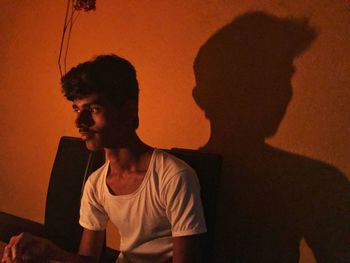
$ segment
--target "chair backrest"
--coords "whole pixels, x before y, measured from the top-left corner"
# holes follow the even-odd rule
[[[103,163],[103,154],[99,152],[91,152],[86,149],[85,144],[81,139],[70,137],[61,137],[52,170],[49,184],[46,202],[45,219],[44,228],[45,226],[46,237],[55,242],[56,244],[69,251],[74,252],[78,251],[82,230],[79,224],[79,212],[81,195],[85,181],[90,173]]]
[[[103,151],[95,152],[91,152],[87,150],[83,141],[77,138],[71,137],[62,137],[60,141],[51,174],[46,203],[45,220],[45,229],[47,238],[69,251],[77,251],[79,245],[82,229],[79,224],[79,212],[81,196],[85,182],[91,172],[96,169],[104,163],[104,155]],[[211,262],[211,254],[213,245],[216,207],[222,158],[218,155],[198,152],[199,151],[180,149],[165,150],[183,160],[191,166],[197,173],[200,182],[202,199],[208,231],[203,237],[202,243],[203,257],[203,262]]]

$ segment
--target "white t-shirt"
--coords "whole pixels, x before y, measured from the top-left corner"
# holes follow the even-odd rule
[[[117,263],[132,262],[148,262],[153,263],[169,261],[172,257],[173,249],[172,237],[193,235],[206,232],[206,228],[200,196],[200,188],[198,179],[193,169],[180,159],[155,148],[148,169],[142,183],[135,192],[125,195],[113,195],[109,192],[106,182],[106,177],[109,166],[109,160],[91,175],[86,183],[81,203],[80,216],[80,226],[90,230],[104,230],[109,219],[118,229],[121,236],[121,252],[118,258]]]

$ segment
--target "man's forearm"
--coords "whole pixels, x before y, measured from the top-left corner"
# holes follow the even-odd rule
[[[94,263],[98,262],[98,257],[81,255],[70,253],[64,250],[56,245],[51,241],[43,238],[34,236],[28,233],[23,233],[17,236],[13,236],[10,240],[9,244],[5,248],[3,257],[1,262],[9,263],[14,262],[33,262],[42,261],[46,262],[51,261],[57,262],[78,263]]]
[[[195,236],[174,237],[173,240],[173,263],[200,263],[201,261],[200,244],[200,239],[199,235],[193,235]]]
[[[76,254],[70,253],[64,250],[50,242],[50,245],[48,259],[51,260],[58,262],[73,263],[96,263],[100,261],[97,257],[80,255]]]
[[[49,259],[55,262],[76,263],[94,263],[98,262],[98,259],[91,257],[78,255],[76,254],[69,254],[67,252],[51,258]]]

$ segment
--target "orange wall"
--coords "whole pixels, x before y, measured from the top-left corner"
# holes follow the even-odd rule
[[[104,0],[97,2],[97,11],[89,13],[81,13],[73,29],[68,58],[68,68],[101,53],[116,53],[129,59],[136,67],[140,84],[140,126],[138,133],[145,142],[156,147],[201,148],[210,138],[210,123],[192,97],[192,90],[195,85],[193,63],[199,49],[215,32],[238,16],[252,10],[260,10],[281,17],[292,16],[309,18],[311,24],[318,28],[319,34],[313,45],[294,62],[297,70],[292,80],[293,97],[276,135],[268,140],[269,143],[285,150],[333,164],[350,177],[350,141],[348,135],[350,131],[350,63],[350,21],[349,4],[345,1],[310,0],[280,1],[276,0],[262,1],[122,1]],[[0,210],[42,222],[43,218],[47,185],[58,141],[61,135],[77,135],[73,125],[73,116],[70,105],[63,98],[60,92],[57,59],[65,9],[67,1],[15,1],[1,0],[2,14],[0,18],[0,58],[0,107],[1,113],[0,150]],[[303,244],[301,262],[310,262],[310,256]]]

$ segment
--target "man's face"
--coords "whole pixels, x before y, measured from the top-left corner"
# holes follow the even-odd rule
[[[102,96],[96,94],[92,94],[83,98],[74,100],[72,106],[77,115],[76,120],[76,125],[81,135],[82,140],[84,140],[88,149],[91,150],[99,150],[103,148],[113,148],[122,147],[132,130],[129,123],[131,123],[130,118],[131,114],[127,111],[126,107],[122,107],[119,110],[115,108],[113,104]]]

